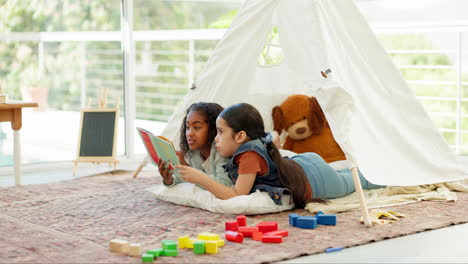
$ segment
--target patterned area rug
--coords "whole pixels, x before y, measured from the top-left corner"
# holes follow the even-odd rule
[[[234,220],[236,216],[216,214],[199,209],[181,206],[158,200],[143,189],[161,182],[160,178],[152,176],[149,172],[142,172],[136,180],[131,178],[132,172],[124,171],[115,172],[55,183],[17,187],[0,188],[0,263],[141,263],[140,259],[109,252],[108,244],[111,239],[118,238],[141,244],[144,250],[160,247],[161,239],[175,239],[186,234],[195,239],[199,233],[207,231],[224,235],[224,222]],[[351,247],[381,240],[448,226],[468,222],[468,193],[458,193],[458,202],[439,202],[427,201],[386,208],[402,213],[408,217],[388,225],[375,225],[371,228],[367,228],[358,221],[361,212],[355,211],[338,214],[338,226],[320,226],[314,230],[297,229],[288,225],[288,214],[293,212],[302,215],[308,214],[303,210],[295,210],[279,213],[247,217],[247,225],[253,225],[262,221],[277,221],[280,228],[289,230],[289,236],[280,244],[266,244],[248,239],[242,244],[228,242],[215,254],[196,255],[188,249],[180,249],[178,257],[159,257],[155,263],[261,263],[278,261],[323,252],[328,247]]]

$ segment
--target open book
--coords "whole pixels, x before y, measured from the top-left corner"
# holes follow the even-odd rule
[[[148,153],[153,163],[157,166],[160,159],[164,161],[171,166],[175,175],[179,176],[178,171],[173,167],[180,164],[179,159],[175,151],[175,149],[171,141],[161,136],[155,136],[150,132],[142,128],[137,128],[138,131]]]

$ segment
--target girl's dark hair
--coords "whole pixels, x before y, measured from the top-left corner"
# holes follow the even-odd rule
[[[282,185],[290,190],[292,199],[296,207],[300,208],[304,208],[306,204],[311,201],[320,202],[325,202],[321,199],[311,199],[307,200],[305,196],[307,191],[307,186],[309,183],[304,171],[298,163],[292,160],[283,158],[276,146],[272,141],[266,145],[268,154],[273,161],[277,165],[278,169],[279,178]],[[245,103],[239,103],[231,106],[222,111],[219,117],[224,119],[229,126],[233,129],[234,133],[244,131],[251,140],[260,139],[265,135],[264,124],[262,117],[256,108],[249,104]]]
[[[223,110],[224,108],[220,105],[216,103],[200,102],[191,105],[187,108],[185,116],[181,125],[180,132],[180,143],[179,145],[182,153],[186,154],[190,149],[185,135],[187,127],[186,123],[188,114],[192,111],[201,113],[204,115],[209,126],[208,139],[208,144],[211,146],[214,141],[217,132],[216,127],[216,120],[218,116]]]

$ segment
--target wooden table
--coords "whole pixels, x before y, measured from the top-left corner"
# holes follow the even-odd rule
[[[38,104],[34,102],[25,102],[13,100],[9,100],[5,103],[0,103],[0,122],[11,122],[11,126],[14,132],[14,156],[15,178],[15,185],[21,185],[21,158],[20,135],[19,130],[21,129],[22,123],[22,108],[27,107],[38,107]]]

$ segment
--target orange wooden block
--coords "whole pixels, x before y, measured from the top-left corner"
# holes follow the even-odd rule
[[[286,230],[276,230],[274,231],[269,232],[263,234],[265,235],[268,236],[274,235],[273,236],[279,235],[283,237],[287,237],[288,235],[288,231]]]
[[[262,241],[263,233],[259,231],[255,231],[253,232],[252,233],[252,239],[256,241]]]

